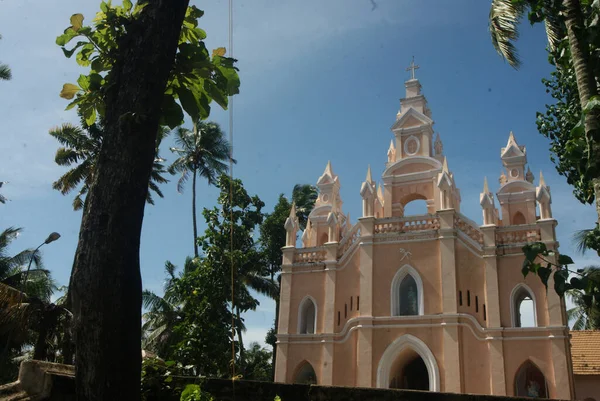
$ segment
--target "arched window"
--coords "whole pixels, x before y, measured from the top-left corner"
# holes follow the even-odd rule
[[[299,334],[314,334],[316,331],[316,320],[317,314],[316,303],[312,297],[306,296],[300,304],[299,308],[298,331]]]
[[[428,207],[426,199],[416,199],[404,204],[404,216],[424,215],[428,214]]]
[[[515,225],[517,225],[526,224],[526,220],[524,215],[520,212],[516,212],[513,218],[512,224]]]
[[[513,327],[537,327],[536,304],[534,295],[530,288],[523,284],[518,284],[513,290],[511,296],[511,318]]]
[[[308,361],[304,361],[298,370],[294,378],[294,384],[317,384],[317,379],[316,374],[312,366]]]
[[[321,246],[329,241],[328,234],[327,232],[323,233],[322,233],[319,239],[318,247],[319,246]]]
[[[404,265],[396,274],[392,281],[391,294],[391,316],[401,316],[424,315],[423,296],[423,286],[422,281],[417,271],[409,265]]]
[[[548,398],[548,393],[547,386],[545,378],[543,374],[535,364],[528,360],[519,368],[515,377],[515,396],[519,396],[541,398]]]

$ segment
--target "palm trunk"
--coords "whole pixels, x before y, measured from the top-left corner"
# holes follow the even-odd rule
[[[46,340],[48,335],[48,330],[46,319],[45,317],[42,317],[42,321],[40,322],[40,326],[38,330],[38,337],[34,349],[33,359],[42,361],[46,360],[47,354],[47,344]]]
[[[238,374],[244,374],[245,351],[243,343],[242,332],[241,318],[241,314],[239,308],[240,307],[236,307],[236,315],[239,325],[237,330],[238,334],[239,349],[240,355],[240,362],[238,372]]]
[[[563,4],[565,8],[565,23],[567,30],[572,59],[574,67],[580,103],[582,109],[586,106],[591,97],[598,94],[595,78],[593,72],[588,44],[586,40],[585,21],[581,5],[579,0],[563,0]],[[598,217],[597,221],[600,225],[600,111],[593,110],[585,115],[585,126],[586,140],[588,148],[588,164],[587,168],[593,172],[591,179],[594,188],[596,204],[596,209]]]
[[[193,171],[192,192],[192,202],[193,224],[194,247],[194,254],[197,259],[199,255],[197,241],[198,235],[197,230],[197,226],[196,203],[196,189],[197,171],[195,167]]]
[[[141,352],[141,321],[142,289],[139,258],[140,238],[145,204],[154,157],[163,95],[174,60],[181,28],[189,0],[147,0],[146,6],[121,39],[105,97],[105,127],[102,147],[98,159],[95,175],[88,194],[87,205],[82,221],[72,275],[71,299],[74,316],[74,331],[76,342],[76,397],[78,401],[140,400]]]

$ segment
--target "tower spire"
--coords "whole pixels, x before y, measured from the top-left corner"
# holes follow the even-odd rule
[[[371,168],[369,163],[366,178],[366,182],[371,183],[373,182]]]
[[[487,177],[484,177],[484,182],[483,193],[488,194],[490,192],[489,189],[488,184]]]

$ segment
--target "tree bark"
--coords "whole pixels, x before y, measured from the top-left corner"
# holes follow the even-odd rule
[[[139,260],[139,246],[146,196],[154,158],[162,99],[168,77],[173,64],[182,23],[189,0],[146,0],[146,6],[135,21],[127,27],[127,33],[119,40],[118,55],[112,70],[105,100],[105,131],[94,178],[87,196],[87,209],[83,215],[73,269],[71,295],[76,347],[76,396],[79,401],[140,400],[141,352],[141,321],[142,289]]]
[[[194,167],[193,173],[192,192],[192,202],[193,224],[194,247],[194,254],[197,259],[199,255],[197,240],[198,236],[197,229],[197,225],[196,202],[196,187],[197,175],[197,171]]]
[[[581,5],[579,0],[562,0],[565,8],[565,25],[567,30],[571,55],[574,67],[580,103],[583,110],[592,96],[596,96],[598,92],[591,62],[589,45],[586,39],[585,20]],[[592,171],[591,178],[595,193],[596,209],[598,217],[597,221],[600,225],[600,112],[595,109],[585,115],[585,133],[588,150],[588,170]]]

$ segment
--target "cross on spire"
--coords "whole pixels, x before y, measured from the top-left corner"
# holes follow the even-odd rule
[[[411,71],[411,79],[415,80],[415,70],[421,68],[417,65],[415,65],[414,60],[414,55],[413,57],[410,65],[407,69],[406,67],[406,71]]]

